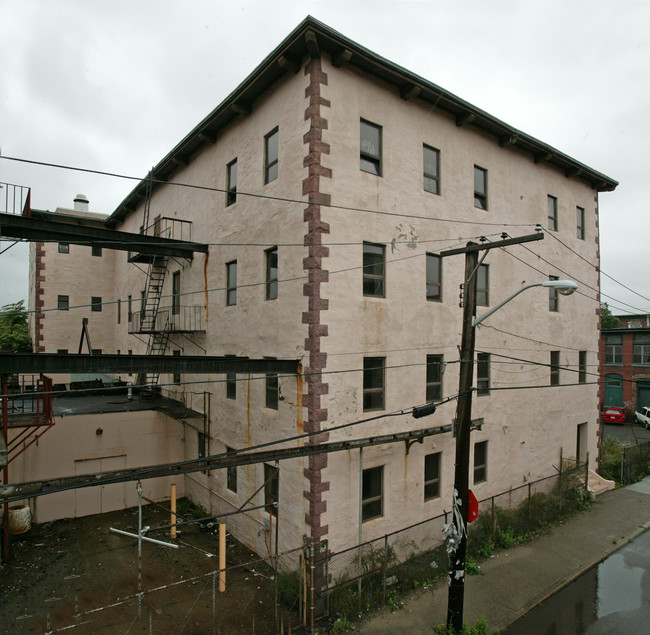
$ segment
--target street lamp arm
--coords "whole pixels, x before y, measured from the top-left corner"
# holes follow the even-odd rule
[[[519,289],[514,293],[479,317],[474,316],[472,319],[472,326],[474,327],[481,323],[482,321],[490,316],[524,291],[528,289],[534,287],[541,286],[544,284],[541,282],[529,284]]]
[[[570,280],[547,280],[541,282],[533,283],[523,286],[507,298],[491,309],[479,317],[472,317],[472,326],[474,327],[490,316],[524,291],[530,288],[541,286],[557,289],[558,292],[564,295],[570,295],[579,287],[576,283]]]

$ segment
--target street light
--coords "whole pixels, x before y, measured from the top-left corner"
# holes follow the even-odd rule
[[[455,472],[452,513],[452,522],[444,527],[448,542],[447,550],[449,555],[449,585],[447,626],[457,633],[461,632],[463,624],[463,614],[469,492],[470,437],[471,426],[472,390],[476,326],[525,290],[537,286],[552,288],[564,295],[570,295],[579,287],[575,282],[568,280],[548,280],[524,286],[500,303],[479,317],[475,317],[477,298],[476,272],[478,267],[477,251],[469,249],[466,253],[465,284],[460,374],[456,418],[456,439]]]
[[[479,317],[472,317],[472,326],[476,326],[482,322],[485,319],[494,313],[521,293],[527,289],[539,286],[553,288],[563,295],[570,295],[579,287],[576,283],[570,280],[545,280],[547,281],[529,284],[521,288],[506,299]]]

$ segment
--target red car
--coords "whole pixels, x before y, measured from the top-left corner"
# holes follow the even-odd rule
[[[623,409],[618,407],[607,407],[603,413],[603,422],[606,423],[623,424],[625,421],[625,413]]]

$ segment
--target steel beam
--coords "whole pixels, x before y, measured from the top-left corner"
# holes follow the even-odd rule
[[[131,481],[226,468],[329,453],[403,441],[416,440],[439,434],[451,432],[451,424],[436,427],[353,440],[260,451],[222,454],[189,461],[92,474],[78,475],[47,480],[0,485],[0,503],[9,503],[27,498],[68,490]]]
[[[69,219],[45,219],[0,213],[0,236],[15,239],[25,239],[31,241],[51,241],[85,245],[97,245],[103,248],[157,255],[185,258],[192,258],[194,252],[207,253],[209,246],[205,244],[107,229],[96,224],[84,224],[81,218],[79,222],[71,223]]]
[[[254,374],[276,373],[293,374],[299,372],[300,360],[252,359],[239,357],[148,355],[89,355],[30,353],[0,353],[0,374],[79,373],[170,373],[223,374],[227,373]]]

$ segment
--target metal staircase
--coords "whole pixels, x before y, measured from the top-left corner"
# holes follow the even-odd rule
[[[165,319],[164,324],[159,322],[159,309],[168,263],[168,256],[155,256],[148,269],[148,277],[140,314],[140,332],[149,334],[146,355],[164,355],[170,338],[169,317],[169,312],[162,313]],[[143,373],[138,376],[138,384],[142,386],[142,397],[154,396],[160,373]]]

